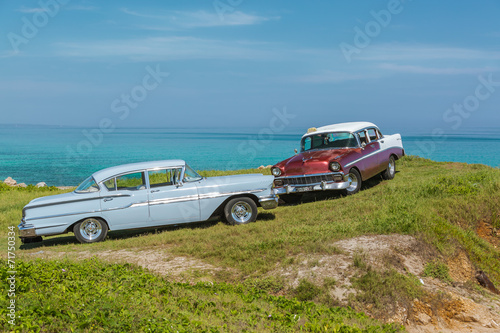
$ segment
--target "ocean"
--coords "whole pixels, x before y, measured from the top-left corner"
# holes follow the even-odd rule
[[[221,170],[255,168],[261,165],[272,165],[294,154],[294,149],[298,147],[304,129],[298,129],[275,133],[269,129],[248,129],[244,132],[237,132],[226,129],[137,129],[125,128],[106,133],[92,129],[39,126],[15,126],[1,125],[0,130],[0,181],[12,176],[18,183],[34,184],[41,182],[57,186],[72,186],[78,184],[93,172],[110,166],[141,161],[167,159],[183,159],[196,170]],[[485,164],[494,167],[500,167],[500,131],[497,127],[463,131],[460,135],[434,136],[429,133],[401,132],[404,147],[407,155],[417,155],[439,161],[448,161]]]

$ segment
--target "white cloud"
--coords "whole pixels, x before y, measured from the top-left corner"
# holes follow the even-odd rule
[[[494,50],[486,50],[467,48],[435,46],[431,45],[397,44],[381,44],[379,45],[372,45],[362,49],[360,54],[357,58],[358,60],[373,61],[404,61],[435,60],[500,60],[500,51]]]
[[[295,78],[294,81],[304,83],[337,83],[349,81],[363,80],[372,79],[376,79],[382,76],[376,73],[352,73],[337,71],[328,71],[328,70],[321,73],[301,76]]]
[[[266,21],[279,19],[279,17],[266,17],[248,14],[238,11],[228,13],[221,17],[214,12],[209,12],[201,10],[193,12],[181,11],[175,11],[165,12],[162,14],[146,14],[131,10],[127,8],[121,8],[122,12],[133,16],[164,21],[161,26],[150,26],[144,27],[154,30],[166,30],[174,28],[172,27],[185,28],[214,27],[223,26],[255,25]],[[166,22],[168,25],[164,25]]]
[[[180,59],[184,60],[191,59],[242,59],[259,60],[272,58],[279,54],[271,49],[269,44],[243,41],[227,41],[204,39],[189,37],[152,37],[143,39],[112,40],[81,42],[72,42],[58,43],[54,44],[55,48],[56,54],[60,56],[93,58],[104,57],[116,57],[127,58],[134,61],[149,61],[154,60],[159,61]]]
[[[98,7],[92,6],[74,5],[72,6],[65,7],[65,9],[69,10],[78,11],[92,11],[98,9]]]
[[[18,50],[17,52],[13,50],[8,50],[10,51],[0,51],[0,59],[10,58],[16,56],[20,55],[21,54]]]
[[[20,12],[25,13],[29,13],[46,12],[47,10],[48,9],[37,7],[27,7],[23,6],[17,10]]]
[[[411,65],[401,65],[389,63],[383,63],[378,67],[385,70],[404,73],[422,74],[445,75],[473,74],[479,74],[481,73],[498,71],[500,69],[497,67],[484,67],[472,68],[468,67],[458,68],[451,67],[447,68],[435,67],[430,67]]]
[[[16,11],[18,11],[24,13],[32,14],[33,13],[44,12],[48,12],[49,10],[48,8],[36,7],[27,7],[23,6]],[[68,10],[79,11],[90,11],[98,9],[96,8],[98,7],[90,6],[75,5],[71,6],[64,6],[64,9]]]

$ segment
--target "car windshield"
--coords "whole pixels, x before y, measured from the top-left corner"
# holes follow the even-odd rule
[[[198,181],[204,178],[201,176],[195,171],[186,164],[185,167],[184,179],[182,180],[185,182],[189,182]]]
[[[99,188],[98,186],[93,178],[94,177],[89,177],[80,184],[75,191],[75,192],[80,193],[99,192]]]
[[[301,151],[305,151],[319,149],[351,148],[354,148],[358,146],[357,140],[352,133],[348,132],[332,132],[330,133],[313,134],[303,138],[301,144]]]

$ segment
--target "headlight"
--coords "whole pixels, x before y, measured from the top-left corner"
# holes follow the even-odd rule
[[[337,162],[330,162],[329,166],[331,171],[339,171],[341,169],[341,165]]]
[[[272,174],[277,177],[281,175],[281,170],[279,168],[275,167],[274,166],[271,170]]]

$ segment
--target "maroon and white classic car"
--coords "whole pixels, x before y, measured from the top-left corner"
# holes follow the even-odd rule
[[[271,170],[275,177],[274,184],[274,193],[279,194],[281,199],[287,202],[297,201],[302,193],[306,192],[324,190],[342,190],[345,195],[357,193],[360,189],[362,182],[380,173],[384,179],[393,179],[396,171],[395,161],[405,155],[400,134],[388,135],[383,135],[377,126],[368,122],[350,122],[330,125],[317,128],[310,128],[301,140],[301,152],[273,166]]]

